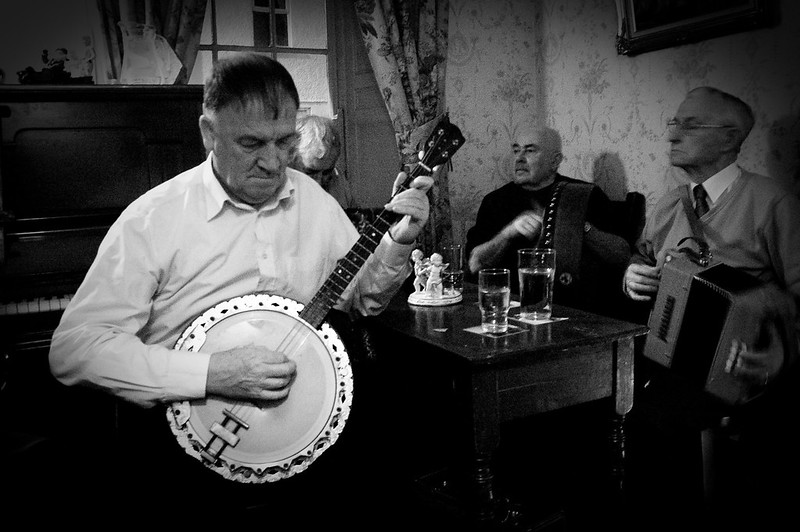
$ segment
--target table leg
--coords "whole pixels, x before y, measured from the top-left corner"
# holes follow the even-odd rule
[[[470,481],[475,514],[479,522],[489,522],[495,519],[497,512],[497,502],[494,489],[494,475],[491,465],[491,458],[488,454],[479,453],[474,458],[472,465],[472,473]]]
[[[520,505],[497,493],[494,481],[493,458],[499,444],[499,414],[497,382],[497,375],[493,372],[472,373],[467,379],[457,382],[456,389],[465,400],[461,404],[470,406],[464,411],[473,446],[468,452],[467,467],[467,484],[469,509],[481,529],[494,530],[501,528],[506,531],[529,530],[528,518]]]
[[[458,374],[453,381],[459,421],[457,432],[463,431],[464,438],[455,441],[471,442],[462,448],[460,464],[465,485],[465,501],[468,506],[467,511],[477,523],[491,527],[498,519],[502,519],[505,512],[499,508],[499,501],[495,489],[495,475],[492,465],[493,457],[499,443],[499,412],[497,382],[497,374],[493,371],[485,372],[467,372]]]
[[[614,368],[614,382],[613,386],[615,409],[611,424],[609,439],[612,454],[611,459],[611,476],[617,497],[624,502],[625,486],[625,460],[626,448],[625,425],[626,415],[632,410],[634,397],[634,364],[635,338],[619,340],[615,345]]]
[[[625,429],[625,415],[615,414],[612,419],[609,440],[612,454],[611,459],[611,476],[614,488],[619,495],[624,494],[625,474],[625,456],[626,452]]]

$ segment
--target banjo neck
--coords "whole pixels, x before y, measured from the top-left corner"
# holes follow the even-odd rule
[[[310,302],[300,311],[299,316],[316,329],[322,324],[330,310],[363,266],[366,261],[375,250],[383,236],[392,224],[396,218],[396,214],[384,209],[373,222],[365,227],[357,241],[346,255],[338,261],[337,265]]]

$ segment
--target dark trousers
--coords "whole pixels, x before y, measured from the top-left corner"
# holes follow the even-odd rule
[[[764,395],[746,404],[732,407],[722,404],[678,378],[668,370],[644,358],[637,360],[635,406],[628,420],[629,501],[634,523],[638,526],[666,530],[692,523],[703,523],[722,530],[768,530],[782,519],[797,525],[800,521],[800,512],[795,508],[800,495],[800,439],[797,435],[798,392],[796,368],[788,372]],[[704,434],[707,447],[703,449]]]

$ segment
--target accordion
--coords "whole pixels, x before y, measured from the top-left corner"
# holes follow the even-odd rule
[[[769,320],[776,324],[783,341],[783,349],[791,349],[794,343],[793,303],[776,287],[763,283],[752,276],[719,262],[709,265],[709,261],[696,261],[681,252],[668,255],[662,269],[660,285],[648,323],[649,329],[644,349],[645,356],[685,378],[691,386],[700,388],[726,403],[733,405],[745,402],[761,391],[761,386],[724,372],[732,340],[737,337],[749,346],[762,347],[780,339],[766,337],[764,324]]]

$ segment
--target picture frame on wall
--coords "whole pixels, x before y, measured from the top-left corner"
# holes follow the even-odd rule
[[[615,0],[618,14],[618,30],[616,40],[618,54],[631,56],[650,51],[662,49],[762,27],[769,26],[772,22],[771,0]]]

